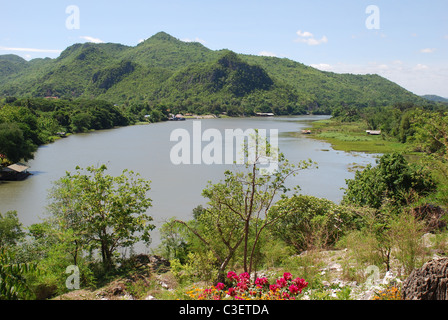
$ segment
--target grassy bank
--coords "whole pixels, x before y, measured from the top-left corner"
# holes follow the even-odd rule
[[[336,120],[329,119],[327,120],[321,120],[313,122],[311,127],[307,129],[311,130],[311,137],[317,139],[324,141],[329,142],[335,150],[341,150],[347,152],[352,152],[380,153],[397,152],[412,153],[406,145],[395,141],[389,140],[382,135],[368,135],[366,132],[366,128],[363,123],[356,122],[350,123],[342,123]]]

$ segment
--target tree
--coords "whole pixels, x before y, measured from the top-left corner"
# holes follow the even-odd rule
[[[7,211],[4,217],[0,212],[0,248],[7,246],[11,246],[16,244],[18,240],[19,240],[25,235],[22,229],[22,225],[19,221],[16,211]]]
[[[22,129],[15,123],[0,123],[0,153],[5,155],[12,162],[17,162],[23,159],[26,161],[33,158],[33,152],[35,151],[35,147],[30,140],[25,139]]]
[[[361,206],[366,206],[379,209],[387,198],[399,206],[405,204],[409,193],[413,192],[421,196],[426,195],[435,190],[436,185],[428,172],[421,167],[407,162],[403,155],[396,153],[383,155],[377,162],[377,166],[373,168],[370,164],[362,171],[356,172],[354,179],[346,180],[347,186],[343,199],[343,203]]]
[[[284,215],[272,216],[269,210],[276,200],[290,190],[285,185],[286,178],[296,175],[298,171],[308,168],[313,164],[311,160],[301,162],[296,166],[289,163],[283,154],[277,154],[278,168],[273,174],[267,174],[263,172],[261,166],[263,154],[275,155],[274,149],[268,144],[265,151],[257,152],[253,162],[246,162],[244,170],[233,172],[229,170],[225,172],[225,179],[219,183],[209,185],[203,192],[203,196],[208,199],[208,207],[190,224],[177,220],[175,221],[182,224],[200,240],[206,248],[212,252],[219,264],[219,276],[223,275],[226,267],[234,256],[238,248],[242,245],[243,257],[243,267],[246,272],[253,272],[254,266],[256,249],[262,233],[266,228],[284,217]]]
[[[130,247],[141,240],[148,245],[151,241],[149,232],[156,227],[148,222],[154,219],[145,213],[151,205],[152,200],[146,196],[150,188],[150,182],[140,178],[138,174],[134,174],[132,171],[124,170],[120,176],[115,177],[105,174],[107,167],[103,165],[98,168],[92,167],[86,168],[87,174],[82,174],[79,167],[76,168],[77,174],[67,172],[65,176],[56,182],[50,194],[51,203],[49,208],[60,227],[74,230],[73,239],[79,245],[79,249],[87,248],[100,250],[104,267],[109,270],[112,265],[114,252],[120,247]]]
[[[448,162],[448,112],[443,113],[435,112],[425,112],[423,113],[416,113],[412,121],[412,125],[416,133],[416,142],[424,152],[434,154],[445,162]]]
[[[89,114],[85,112],[81,112],[76,114],[71,117],[71,130],[74,132],[84,132],[91,128],[92,116]]]

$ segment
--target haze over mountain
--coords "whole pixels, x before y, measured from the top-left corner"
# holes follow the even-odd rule
[[[128,46],[112,43],[93,43],[75,44],[67,48],[55,59],[36,59],[28,61],[14,55],[0,55],[0,95],[23,97],[96,98],[119,104],[163,104],[178,110],[197,112],[219,112],[244,113],[248,111],[271,112],[278,114],[302,113],[311,111],[328,113],[334,107],[342,105],[359,107],[387,105],[401,102],[428,103],[425,99],[378,75],[363,75],[343,74],[321,71],[298,62],[283,58],[237,54],[228,50],[213,51],[196,42],[183,42],[162,31],[135,46]]]

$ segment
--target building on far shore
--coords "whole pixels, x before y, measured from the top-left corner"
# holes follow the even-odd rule
[[[19,163],[17,163],[0,169],[0,181],[16,181],[23,180],[28,177],[28,176],[32,174],[28,172],[29,167],[23,164]]]

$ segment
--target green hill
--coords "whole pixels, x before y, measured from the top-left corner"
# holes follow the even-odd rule
[[[448,103],[448,98],[445,98],[440,96],[434,95],[423,95],[422,97],[430,101],[446,103]]]
[[[207,112],[237,114],[259,112],[273,112],[277,114],[286,114],[311,112],[329,112],[335,107],[343,105],[360,107],[391,104],[399,102],[428,103],[424,99],[377,75],[358,75],[324,72],[288,59],[237,54],[228,50],[213,51],[198,43],[189,43],[181,41],[164,32],[160,32],[136,46],[107,43],[96,44],[90,43],[72,45],[65,49],[57,59],[38,59],[27,61],[15,55],[0,55],[0,96],[35,97],[56,96],[62,98],[96,98],[123,105],[165,105],[174,111]]]

